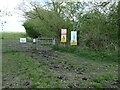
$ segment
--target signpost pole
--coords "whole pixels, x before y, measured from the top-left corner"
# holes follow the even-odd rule
[[[36,45],[36,39],[33,39],[33,47],[36,51],[37,50]]]

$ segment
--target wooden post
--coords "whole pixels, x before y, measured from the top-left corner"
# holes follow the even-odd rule
[[[36,45],[36,39],[33,39],[33,47],[36,51],[37,50]]]
[[[64,48],[66,45],[66,43],[63,43]]]
[[[55,45],[56,41],[55,43],[55,37],[53,40],[53,43],[51,44]]]

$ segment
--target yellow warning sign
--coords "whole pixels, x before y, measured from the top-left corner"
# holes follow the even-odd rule
[[[71,45],[77,45],[77,42],[73,41],[72,43],[71,41]]]
[[[61,35],[61,42],[66,42],[66,35]]]
[[[66,37],[67,29],[61,29],[61,42],[66,42]]]

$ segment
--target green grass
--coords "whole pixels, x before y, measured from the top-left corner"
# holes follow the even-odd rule
[[[11,50],[13,51],[6,51],[2,53],[3,60],[2,64],[3,78],[3,87],[18,88],[29,88],[27,87],[34,88],[65,88],[69,86],[75,86],[73,85],[77,83],[79,88],[86,88],[90,87],[99,88],[103,88],[113,84],[118,78],[118,70],[118,66],[116,62],[115,63],[117,56],[116,52],[111,51],[113,52],[107,51],[106,52],[100,51],[93,51],[88,49],[84,49],[75,47],[58,47],[54,46],[53,49],[61,52],[51,51],[46,51],[45,53],[45,57],[40,53],[33,53],[34,49],[28,52],[22,52]],[[57,78],[60,76],[64,76],[65,79],[61,79]],[[6,47],[4,44],[10,44],[8,41],[7,43],[3,43],[3,48],[4,47]],[[47,54],[51,53],[51,54],[47,59]],[[82,80],[85,76],[88,80]],[[56,64],[60,68],[55,68]],[[35,58],[31,57],[31,55],[34,56],[35,54]],[[70,67],[72,66],[73,68]],[[78,74],[81,73],[83,74]],[[25,85],[28,84],[30,85]]]
[[[3,81],[3,86],[7,86],[6,83],[12,84],[12,87],[19,88],[17,87],[21,88],[26,87],[25,83],[29,81],[30,85],[30,87],[35,88],[44,87],[44,88],[61,87],[62,83],[58,80],[55,80],[55,76],[50,72],[48,67],[38,63],[38,62],[35,61],[31,58],[27,56],[21,52],[17,52],[12,51],[8,52],[4,52],[3,55],[3,77],[7,79],[7,83],[6,81]],[[46,73],[42,72],[44,71],[48,73]],[[16,77],[17,79],[17,80],[15,79]],[[8,75],[10,76],[7,76]]]
[[[117,80],[117,71],[115,72],[113,71],[117,70],[117,67],[115,63],[110,63],[102,62],[100,63],[96,61],[91,60],[87,60],[76,56],[76,55],[68,53],[62,53],[57,57],[59,58],[55,59],[49,58],[49,60],[47,60],[40,55],[36,55],[37,59],[31,58],[27,53],[11,51],[8,51],[3,53],[3,86],[5,87],[10,86],[8,87],[20,88],[24,88],[28,87],[35,88],[64,88],[70,85],[72,85],[76,83],[76,82],[80,85],[79,88],[93,87],[97,88],[101,88],[105,87],[109,84],[110,84],[116,80]],[[76,70],[72,71],[68,71],[68,70],[63,68],[63,66],[59,69],[57,71],[53,69],[52,71],[50,68],[50,63],[52,62],[56,64],[54,65],[62,65],[62,64],[66,67],[67,66],[69,66],[69,64],[73,65],[74,68],[78,69],[83,72],[83,75],[80,77],[76,77]],[[62,75],[65,76],[69,79],[67,80],[61,80],[56,77],[60,76]],[[90,80],[83,81],[85,80],[82,80],[82,77],[86,77]],[[26,83],[28,83],[30,84],[26,86]],[[66,62],[68,63],[64,64],[62,63]],[[94,73],[95,73],[95,75],[91,74]],[[12,86],[9,85],[13,84],[12,85]],[[107,68],[107,72],[106,70]],[[5,78],[5,82],[4,80]]]
[[[100,61],[111,62],[118,62],[118,53],[117,52],[112,50],[110,51],[106,51],[102,50],[104,51],[100,50],[102,51],[97,51],[91,50],[87,48],[87,49],[79,47],[81,48],[79,48],[75,46],[71,47],[73,46],[67,46],[65,47],[61,46],[57,47],[59,46],[53,46],[53,50],[57,50],[61,52],[65,52],[72,53],[83,58],[94,60]]]
[[[16,39],[23,38],[27,36],[26,33],[21,33],[9,32],[2,32],[0,36],[0,38],[4,37],[2,38],[7,39],[5,38],[9,39],[13,38]]]
[[[113,74],[106,72],[108,73],[104,73],[97,75],[95,75],[93,79],[92,78],[93,82],[105,84],[103,82],[110,80],[114,80],[114,76],[111,75]]]
[[[89,85],[96,88],[100,88],[107,87],[107,85],[109,85],[111,81],[117,80],[117,78],[114,78],[116,77],[112,74],[108,72],[104,73],[102,73],[98,75],[95,75],[92,79],[92,83]]]

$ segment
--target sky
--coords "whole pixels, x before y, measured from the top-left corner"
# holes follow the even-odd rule
[[[22,27],[23,22],[21,21],[25,21],[24,20],[22,16],[23,15],[19,13],[21,13],[20,10],[17,10],[18,5],[24,1],[22,0],[8,0],[5,2],[4,0],[0,0],[0,10],[3,11],[9,12],[9,10],[11,15],[12,13],[12,16],[8,15],[10,16],[3,16],[3,15],[0,11],[0,32],[25,32],[25,30],[23,26]],[[39,2],[44,3],[45,0],[36,0],[36,1],[41,1]],[[3,26],[1,26],[2,21],[3,22],[7,22],[3,24],[5,25]],[[26,0],[29,1],[35,1],[35,0]]]
[[[47,1],[51,1],[49,0],[8,0],[5,2],[4,0],[0,0],[0,10],[4,11],[8,11],[6,12],[10,11],[12,13],[9,13],[13,15],[11,16],[2,16],[1,18],[1,14],[2,14],[0,11],[0,33],[1,31],[4,32],[25,32],[25,30],[23,26],[22,27],[23,22],[21,21],[24,21],[24,17],[23,19],[22,14],[19,13],[21,13],[20,10],[16,9],[20,3],[22,3],[24,1],[34,1],[41,2],[41,4],[43,4]],[[108,1],[110,0],[78,0],[80,1]],[[1,22],[6,22],[3,27],[3,28],[2,30]],[[74,0],[60,0],[63,1],[76,1]],[[79,1],[77,0],[75,0],[77,1]]]
[[[8,12],[10,11],[12,13],[9,13],[13,15],[12,16],[8,15],[10,16],[3,16],[5,14],[2,14],[2,17],[0,15],[0,25],[2,21],[3,22],[6,22],[3,27],[3,31],[2,28],[1,24],[0,26],[0,33],[1,31],[6,32],[25,32],[25,30],[23,26],[22,27],[22,22],[20,22],[20,19],[22,18],[18,17],[17,13],[15,13],[15,6],[16,8],[18,4],[21,3],[22,0],[8,0],[5,2],[4,0],[0,0],[0,10]]]

